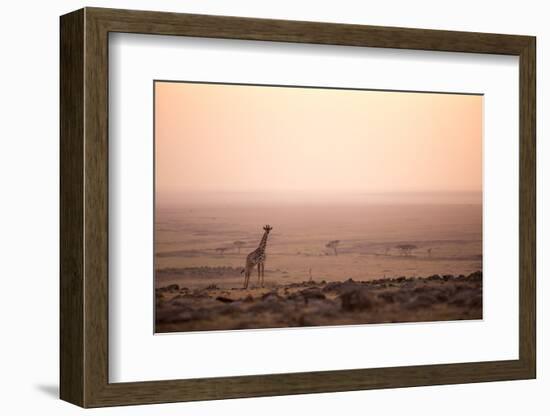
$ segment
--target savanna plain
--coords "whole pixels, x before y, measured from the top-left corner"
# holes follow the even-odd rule
[[[232,193],[211,195],[194,195],[157,204],[155,226],[155,262],[156,332],[171,332],[289,327],[477,319],[482,319],[482,207],[479,193],[449,193],[359,194],[293,195]],[[266,240],[263,282],[259,279],[257,267],[252,270],[249,287],[243,288],[247,255],[259,246],[266,223],[273,227]]]

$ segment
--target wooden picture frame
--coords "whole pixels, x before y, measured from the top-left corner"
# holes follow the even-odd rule
[[[535,278],[536,250],[535,105],[536,42],[534,37],[524,36],[337,24],[93,8],[86,8],[62,16],[60,22],[60,56],[61,78],[60,105],[61,162],[60,329],[60,395],[62,399],[83,407],[93,407],[343,391],[536,378]],[[123,383],[110,383],[108,377],[108,67],[108,34],[114,32],[338,45],[491,54],[515,55],[519,57],[520,182],[519,323],[519,359],[515,360],[281,374]]]

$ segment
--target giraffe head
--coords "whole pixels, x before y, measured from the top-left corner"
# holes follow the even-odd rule
[[[263,231],[264,229],[266,233],[269,233],[272,229],[273,228],[269,225],[265,225],[263,228]]]

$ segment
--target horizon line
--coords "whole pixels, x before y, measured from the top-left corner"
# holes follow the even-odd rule
[[[297,89],[301,88],[306,89],[317,89],[334,90],[353,91],[376,92],[389,92],[400,93],[423,94],[458,95],[475,96],[484,97],[485,93],[473,92],[443,91],[417,90],[391,89],[348,87],[322,86],[310,85],[294,85],[259,83],[228,82],[216,81],[202,81],[180,80],[158,79],[153,79],[153,86],[155,87],[156,83],[168,83],[189,84],[214,85],[260,87],[285,88],[292,88]]]

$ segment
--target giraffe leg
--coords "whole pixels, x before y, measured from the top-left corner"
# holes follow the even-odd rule
[[[263,262],[261,265],[261,287],[264,287],[264,277],[265,265]]]
[[[257,284],[258,286],[260,285],[261,271],[261,267],[262,263],[258,263],[257,268],[258,276],[258,280]]]

